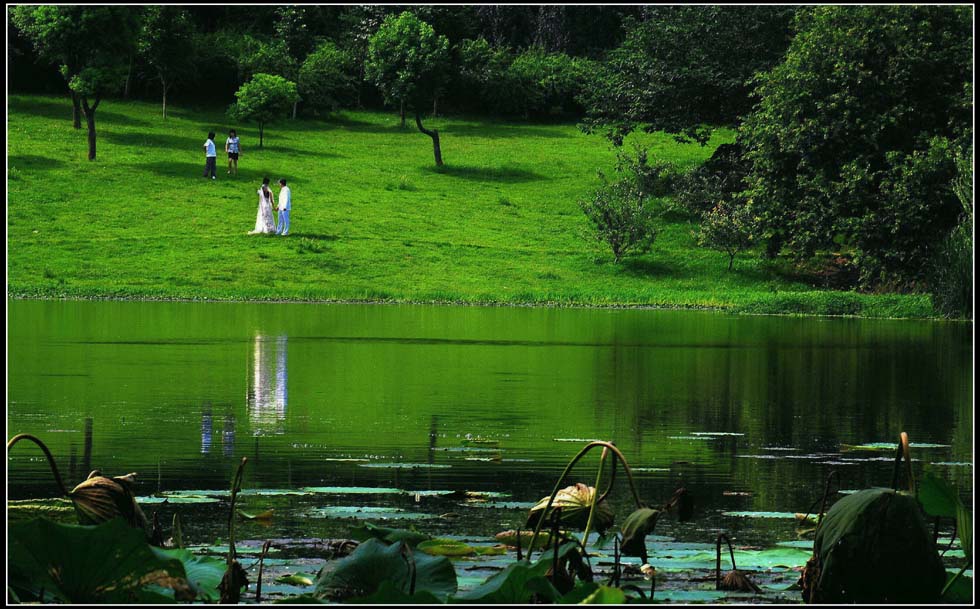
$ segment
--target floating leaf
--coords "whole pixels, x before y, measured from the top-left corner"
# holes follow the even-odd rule
[[[442,600],[457,591],[456,572],[447,558],[430,556],[419,552],[412,553],[411,561],[407,561],[403,553],[412,551],[402,542],[387,545],[378,539],[370,539],[360,544],[350,556],[326,564],[317,580],[316,593],[319,597],[337,600],[346,598],[368,596],[378,590],[382,582],[390,581],[398,591],[409,593],[411,574],[409,562],[414,564],[415,593],[428,592]]]
[[[724,516],[748,518],[762,518],[783,519],[804,520],[803,515],[799,513],[783,512],[753,511],[734,511],[732,512],[721,512]],[[805,520],[816,522],[816,515],[811,515]]]
[[[408,512],[400,508],[373,506],[323,506],[325,507],[311,509],[304,514],[308,517],[315,518],[340,518],[393,520],[398,519],[417,519],[434,518],[432,514],[413,512]]]
[[[164,503],[177,504],[218,503],[220,501],[218,498],[198,495],[183,495],[179,496],[150,496],[137,498],[137,501],[142,504],[160,504]]]
[[[363,526],[351,529],[351,537],[359,541],[366,541],[370,539],[377,539],[389,544],[403,541],[410,546],[414,546],[423,541],[431,539],[431,536],[422,533],[414,530],[399,529],[395,529],[379,526],[369,522]]]
[[[891,489],[874,488],[841,498],[827,513],[816,535],[811,573],[804,591],[804,600],[823,603],[927,603],[938,601],[946,576],[941,559],[915,499]]]
[[[287,574],[279,576],[275,580],[276,583],[298,586],[310,586],[314,584],[312,577],[306,574],[298,574]]]
[[[498,541],[508,546],[517,547],[518,543],[518,534],[516,530],[508,530],[496,534],[495,537]],[[541,549],[549,546],[550,540],[550,533],[547,531],[540,531],[537,539],[535,542],[535,550]],[[527,550],[533,536],[533,531],[523,530],[520,533],[521,547],[525,550]]]
[[[401,489],[393,488],[367,487],[347,487],[330,486],[326,487],[304,487],[299,490],[307,493],[324,494],[351,494],[355,495],[366,494],[402,494],[407,492]]]
[[[417,545],[417,549],[428,554],[435,556],[452,556],[454,557],[472,555],[477,553],[475,548],[465,543],[456,540],[435,538],[431,540],[423,541]]]
[[[447,469],[453,466],[446,464],[412,463],[364,463],[359,465],[360,467],[390,469]]]
[[[594,487],[580,483],[558,490],[549,512],[561,507],[561,516],[560,521],[562,525],[571,528],[584,529],[587,523],[592,502],[596,491]],[[613,524],[615,514],[605,501],[601,501],[596,506],[592,525],[597,532],[603,532]],[[526,525],[533,528],[542,516],[551,496],[541,499],[530,511]]]
[[[271,520],[274,513],[274,509],[270,509],[256,513],[251,513],[241,510],[237,510],[239,516],[246,520],[255,520],[264,521]]]

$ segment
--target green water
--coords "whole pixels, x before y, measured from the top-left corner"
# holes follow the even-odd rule
[[[818,498],[830,470],[840,471],[846,489],[891,484],[893,452],[841,451],[842,445],[893,441],[904,429],[915,444],[939,445],[912,449],[917,473],[927,466],[972,495],[972,326],[964,323],[731,316],[715,313],[620,310],[355,305],[13,301],[8,301],[8,433],[33,432],[49,444],[71,485],[96,467],[109,474],[140,473],[139,493],[226,488],[236,462],[248,456],[248,488],[361,487],[407,490],[409,494],[252,495],[244,501],[249,510],[275,506],[278,514],[271,526],[243,525],[255,538],[341,536],[360,520],[328,517],[359,506],[400,509],[421,528],[479,537],[522,524],[527,504],[548,493],[565,463],[590,438],[613,440],[634,466],[641,497],[658,503],[682,483],[696,496],[698,511],[694,524],[668,523],[662,534],[681,541],[707,541],[720,530],[732,531],[746,543],[769,543],[789,535],[795,524],[774,519],[745,519],[724,512],[803,512]],[[38,450],[25,443],[14,449],[8,462],[8,494],[15,498],[51,497],[57,493]],[[198,543],[212,543],[228,514],[221,504],[185,504]],[[413,492],[438,490],[493,491],[506,494],[502,506]],[[573,481],[594,482],[594,460],[588,460]],[[623,517],[630,504],[621,477],[615,495]]]

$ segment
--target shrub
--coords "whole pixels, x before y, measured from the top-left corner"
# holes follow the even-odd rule
[[[972,230],[974,218],[973,211],[973,195],[972,184],[973,174],[972,153],[958,159],[958,176],[953,185],[953,189],[963,208],[963,212],[960,222],[945,240],[940,249],[933,264],[931,291],[935,307],[944,314],[950,316],[962,316],[972,319],[973,281],[973,245]]]
[[[704,215],[699,231],[695,236],[698,245],[726,253],[729,257],[728,271],[732,270],[734,259],[737,254],[751,247],[754,222],[750,208],[744,205],[736,206],[729,204],[720,203]]]
[[[677,208],[690,217],[700,218],[715,207],[719,202],[732,203],[745,188],[745,177],[747,173],[747,167],[742,157],[742,147],[737,143],[720,145],[708,160],[688,173],[678,177],[675,187],[676,191]]]
[[[654,215],[645,195],[639,188],[635,180],[621,179],[611,183],[606,183],[599,187],[589,199],[580,200],[579,205],[593,227],[597,239],[609,245],[617,263],[628,253],[646,253],[651,247],[655,240],[657,233],[653,223]]]

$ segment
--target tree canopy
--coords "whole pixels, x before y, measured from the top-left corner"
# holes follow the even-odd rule
[[[242,85],[236,94],[237,102],[229,108],[229,115],[236,120],[248,121],[252,120],[258,123],[260,136],[260,148],[264,144],[264,127],[269,123],[285,117],[293,103],[298,99],[296,84],[278,75],[259,73],[253,76],[251,80]]]

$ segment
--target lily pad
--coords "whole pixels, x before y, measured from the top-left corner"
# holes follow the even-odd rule
[[[218,498],[199,495],[181,495],[177,496],[156,496],[138,497],[137,501],[142,504],[160,504],[164,503],[177,504],[218,503],[220,501]]]
[[[364,463],[359,465],[359,467],[389,469],[447,469],[453,466],[446,464],[411,463]]]
[[[761,511],[732,511],[730,512],[722,512],[722,515],[733,517],[756,518],[785,519],[802,520],[804,515],[800,513],[781,512]],[[809,521],[816,522],[816,515],[811,514],[805,519]]]
[[[395,543],[401,541],[405,541],[409,546],[414,546],[423,541],[431,539],[431,536],[425,534],[414,530],[402,529],[396,529],[379,526],[369,522],[362,526],[351,529],[351,536],[358,541],[365,541],[369,539],[378,539],[387,543]]]
[[[325,506],[307,511],[305,515],[312,518],[340,518],[392,520],[397,519],[417,519],[434,518],[436,515],[416,512],[409,512],[400,508],[369,506]]]
[[[349,494],[353,495],[374,494],[402,494],[406,492],[402,489],[377,487],[351,487],[329,486],[323,487],[302,487],[300,490],[307,493],[320,494]]]
[[[294,574],[288,574],[279,576],[274,580],[276,583],[285,584],[296,586],[313,586],[315,576],[308,574],[296,573]]]
[[[242,510],[237,510],[240,517],[246,520],[255,520],[262,521],[271,520],[274,514],[274,509],[269,509],[261,512],[253,513],[246,512]]]

